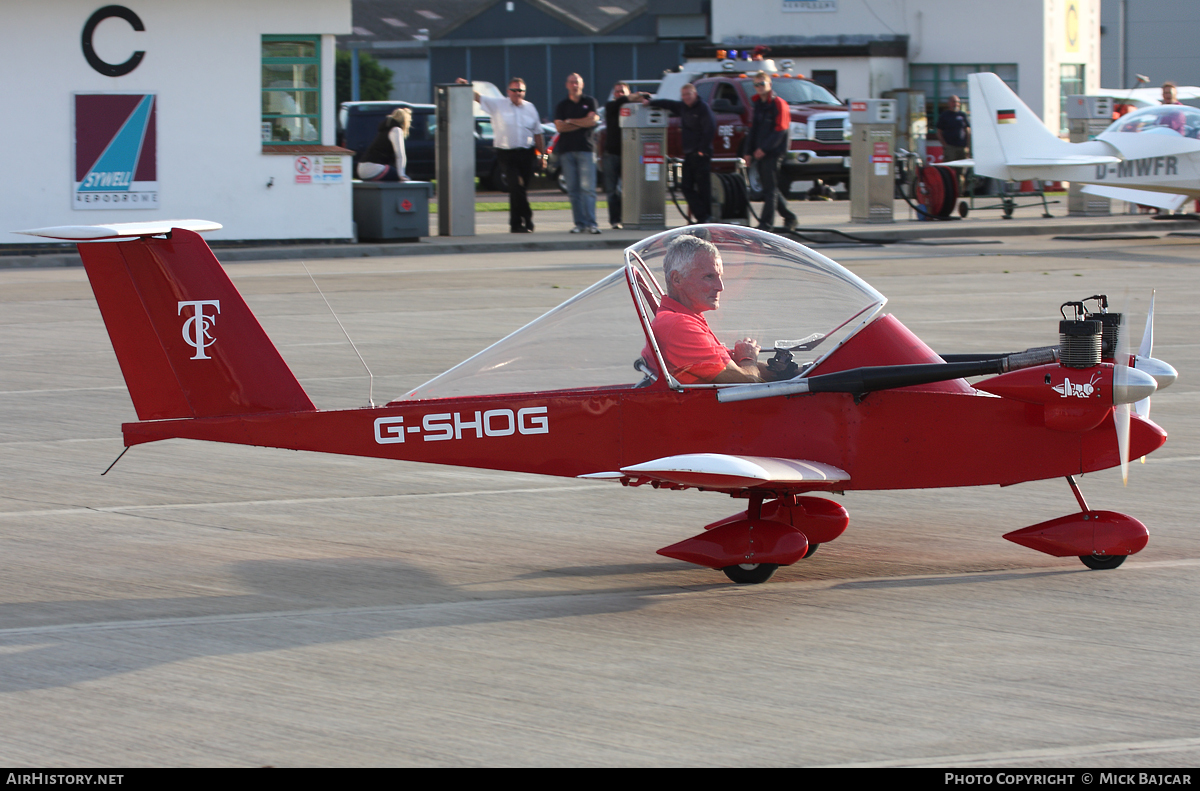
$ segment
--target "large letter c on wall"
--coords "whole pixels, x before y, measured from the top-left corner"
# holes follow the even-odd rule
[[[131,72],[139,65],[144,56],[144,51],[135,51],[128,60],[120,64],[110,64],[101,59],[95,52],[92,41],[93,34],[100,23],[109,17],[118,17],[128,22],[135,31],[144,31],[145,27],[139,17],[131,10],[123,6],[111,5],[97,10],[88,20],[83,29],[82,36],[82,50],[89,65],[98,72],[106,76],[122,76]]]

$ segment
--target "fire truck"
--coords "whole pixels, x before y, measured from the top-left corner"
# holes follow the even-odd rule
[[[681,87],[689,82],[695,85],[699,98],[712,108],[716,122],[713,172],[732,172],[734,165],[719,160],[740,157],[743,139],[749,130],[752,118],[753,76],[760,70],[772,76],[772,91],[788,103],[791,114],[788,154],[782,163],[780,185],[785,191],[793,181],[812,182],[810,195],[828,197],[833,185],[849,183],[850,129],[847,106],[822,85],[792,71],[790,60],[777,64],[771,59],[753,61],[724,59],[688,60],[656,82],[629,81],[632,90],[650,93],[651,97],[679,100]],[[668,156],[682,157],[678,118],[671,118],[668,134]],[[760,200],[761,190],[756,170],[752,165],[749,172],[751,200]],[[601,130],[597,150],[603,151],[603,136],[608,130]]]

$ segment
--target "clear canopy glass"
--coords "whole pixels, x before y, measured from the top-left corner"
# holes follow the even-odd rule
[[[780,236],[738,226],[713,224],[687,227],[651,236],[626,250],[626,266],[478,354],[402,396],[404,400],[604,387],[631,388],[649,383],[644,367],[634,368],[643,355],[652,356],[644,326],[649,326],[664,291],[663,259],[672,243],[682,235],[700,236],[715,245],[722,257],[724,289],[718,309],[703,314],[719,340],[728,346],[744,336],[758,339],[764,350],[806,341],[796,360],[821,360],[877,314],[887,299],[860,278],[827,257]]]
[[[1200,138],[1200,110],[1186,105],[1162,105],[1147,107],[1130,113],[1117,120],[1104,131],[1109,132],[1123,132],[1130,133],[1151,132],[1163,134],[1174,134],[1191,138]]]

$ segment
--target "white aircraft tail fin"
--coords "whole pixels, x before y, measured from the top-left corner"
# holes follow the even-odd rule
[[[973,155],[976,173],[995,178],[1017,180],[1030,177],[1011,170],[1014,165],[1028,167],[1079,159],[1068,142],[1061,140],[1045,126],[1037,115],[994,73],[976,73],[968,76]],[[1117,161],[1114,157],[1105,160]]]

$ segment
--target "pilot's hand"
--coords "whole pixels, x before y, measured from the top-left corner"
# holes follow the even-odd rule
[[[456,79],[456,84],[464,85],[466,84],[470,84],[469,81],[464,78],[461,78],[461,77]]]
[[[733,356],[736,363],[740,365],[749,364],[755,364],[761,348],[758,342],[750,338],[745,338],[735,343]]]

